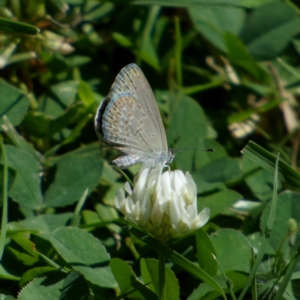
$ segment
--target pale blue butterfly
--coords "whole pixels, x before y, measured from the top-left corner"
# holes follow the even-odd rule
[[[148,82],[140,68],[135,64],[129,64],[120,71],[115,80],[107,97],[101,103],[97,111],[95,118],[95,128],[97,133],[103,140],[107,144],[121,151],[125,155],[113,160],[113,163],[120,168],[126,168],[139,163],[142,163],[147,160],[151,160],[154,166],[160,163],[164,165],[172,162],[175,153],[168,149],[165,130],[162,121],[153,92]]]

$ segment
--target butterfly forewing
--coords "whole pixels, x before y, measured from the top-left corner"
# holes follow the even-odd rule
[[[151,128],[149,128],[148,132],[152,141],[152,146],[156,152],[168,150],[165,131],[155,98],[153,94],[152,90],[148,82],[140,68],[135,64],[130,64],[121,70],[111,88],[109,95],[114,95],[122,93],[130,93],[143,108],[147,116],[147,117],[151,119]]]

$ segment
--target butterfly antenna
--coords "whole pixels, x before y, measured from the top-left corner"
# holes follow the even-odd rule
[[[185,147],[187,148],[183,148],[169,149],[173,152],[172,153],[176,154],[174,153],[178,152],[183,152],[185,150],[193,150],[209,152],[215,152],[215,150],[213,149],[205,149],[201,148]]]

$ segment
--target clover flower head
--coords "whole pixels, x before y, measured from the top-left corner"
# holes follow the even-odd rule
[[[126,196],[123,189],[118,189],[115,201],[116,208],[125,215],[125,219],[139,226],[157,238],[162,241],[166,241],[169,237],[174,238],[181,237],[205,225],[209,219],[210,212],[209,208],[204,208],[198,215],[197,210],[197,190],[195,182],[189,172],[184,173],[179,170],[163,172],[164,164],[159,164],[153,167],[152,160],[145,161],[140,170],[135,177],[133,190],[127,181],[125,185]]]

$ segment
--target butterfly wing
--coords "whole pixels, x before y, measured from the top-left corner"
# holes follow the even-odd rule
[[[127,155],[118,159],[114,162],[121,167],[126,167],[143,161],[159,153],[168,151],[165,132],[156,102],[152,91],[144,75],[138,66],[134,64],[130,64],[121,70],[111,88],[109,95],[103,100],[98,109],[95,119],[96,132],[103,136],[104,141]]]
[[[131,94],[144,109],[146,113],[151,120],[151,132],[150,141],[155,143],[152,144],[156,151],[154,152],[164,151],[168,151],[168,149],[165,131],[162,121],[155,98],[151,88],[148,82],[141,69],[135,64],[129,64],[121,70],[111,88],[109,95],[114,95],[122,93],[127,93]]]

